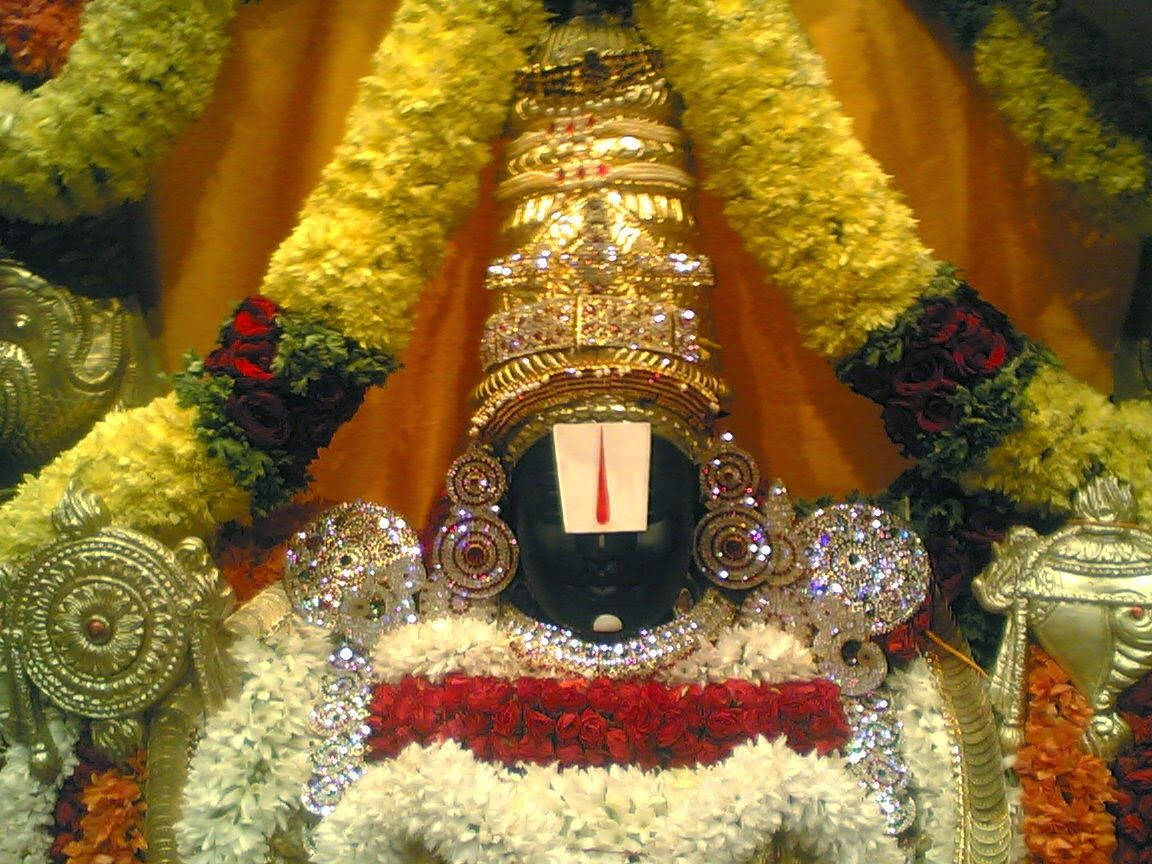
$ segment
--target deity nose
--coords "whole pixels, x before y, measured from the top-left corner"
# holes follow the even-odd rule
[[[596,559],[604,559],[635,552],[638,534],[634,532],[612,532],[609,533],[577,535],[577,553],[586,557]]]

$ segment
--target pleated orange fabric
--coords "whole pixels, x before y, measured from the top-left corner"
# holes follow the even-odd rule
[[[1110,357],[1136,268],[1136,240],[1103,236],[1081,220],[1060,192],[1030,171],[1026,149],[1009,134],[989,101],[974,85],[962,59],[901,0],[797,0],[795,8],[827,63],[832,84],[867,148],[878,159],[920,217],[922,237],[943,257],[958,264],[981,294],[1007,311],[1023,330],[1053,347],[1073,373],[1106,392],[1111,388]],[[238,299],[257,290],[269,255],[294,224],[295,213],[336,144],[357,83],[397,4],[396,0],[268,0],[242,11],[234,24],[234,43],[213,104],[157,173],[156,208],[164,290],[158,320],[170,369],[188,347],[208,351],[219,323]],[[705,194],[700,203],[705,249],[713,258],[718,280],[715,302],[726,372],[735,394],[729,427],[758,458],[765,474],[782,477],[796,496],[882,489],[902,468],[902,461],[883,433],[875,406],[850,393],[821,359],[803,347],[791,312],[724,221],[720,200]],[[468,392],[479,376],[477,345],[486,305],[480,283],[495,231],[490,175],[480,203],[454,242],[449,259],[425,290],[406,367],[369,400],[315,465],[315,494],[334,499],[361,497],[385,503],[421,523],[442,486],[444,472],[464,441]]]

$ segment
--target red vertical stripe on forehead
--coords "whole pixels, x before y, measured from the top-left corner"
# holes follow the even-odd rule
[[[602,525],[608,523],[611,518],[611,513],[606,464],[604,434],[602,426],[599,430],[599,462],[596,522]]]

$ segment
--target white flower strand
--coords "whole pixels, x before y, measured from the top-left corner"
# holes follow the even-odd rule
[[[455,742],[405,748],[395,759],[373,765],[315,833],[315,864],[399,864],[417,843],[451,864],[542,864],[619,862],[625,854],[660,864],[742,864],[783,830],[800,837],[823,859],[847,863],[898,864],[904,859],[894,840],[884,835],[872,801],[862,795],[841,759],[798,755],[782,740],[759,739],[736,748],[729,760],[706,768],[680,768],[654,773],[623,766],[564,769],[530,764],[514,770],[481,762]]]
[[[395,683],[405,676],[422,676],[438,682],[450,674],[515,678],[529,673],[522,658],[513,650],[511,636],[495,623],[468,617],[442,617],[386,633],[374,648],[372,662],[381,681]],[[754,623],[725,630],[713,643],[703,642],[696,652],[654,675],[654,679],[670,684],[722,682],[734,678],[761,684],[816,677],[817,671],[810,651],[796,638],[771,624]]]
[[[409,746],[394,759],[372,765],[315,833],[314,862],[406,862],[421,846],[455,864],[467,862],[616,864],[622,854],[636,854],[639,861],[685,864],[742,864],[781,830],[803,838],[812,852],[827,860],[879,864],[902,861],[902,855],[841,757],[800,756],[779,741],[759,739],[737,747],[727,760],[712,766],[647,772],[635,766],[568,768],[528,765],[511,768],[483,762],[455,741]],[[241,693],[211,720],[194,760],[178,835],[186,864],[243,864],[264,856],[270,839],[300,809],[299,790],[309,773],[308,753],[315,740],[306,720],[331,646],[325,632],[296,625],[267,644],[246,639],[233,653],[249,675]],[[905,751],[916,781],[914,790],[932,846],[923,860],[928,864],[951,861],[957,809],[948,753],[950,743],[937,687],[922,660],[894,674],[888,679],[899,697]],[[407,674],[439,679],[454,672],[512,678],[529,673],[498,626],[468,617],[421,622],[384,635],[375,648],[378,677],[395,682]],[[730,631],[664,673],[669,683],[708,682],[735,678],[766,683],[813,676],[812,657],[797,640],[769,624],[751,624]]]
[[[958,828],[958,809],[956,797],[956,780],[951,769],[950,749],[952,744],[939,688],[924,658],[917,658],[905,670],[893,670],[886,680],[895,696],[898,715],[904,727],[903,751],[912,776],[912,790],[919,814],[921,832],[931,840],[931,846],[919,860],[927,864],[952,864],[955,856],[955,839]]]
[[[246,864],[264,860],[269,840],[301,808],[301,790],[311,774],[310,751],[315,736],[309,730],[309,710],[316,699],[330,647],[328,632],[297,622],[265,643],[252,638],[243,639],[233,650],[233,658],[246,675],[241,691],[209,719],[202,741],[192,759],[184,797],[183,814],[176,827],[179,850],[185,864]]]
[[[58,791],[65,780],[70,776],[78,763],[75,747],[78,736],[78,720],[51,718],[48,722],[49,731],[62,761],[62,767],[52,783],[46,784],[37,779],[32,772],[30,763],[31,751],[25,744],[14,743],[0,755],[4,765],[0,770],[0,827],[0,860],[6,864],[46,864],[53,837],[50,832],[55,823],[54,814]]]

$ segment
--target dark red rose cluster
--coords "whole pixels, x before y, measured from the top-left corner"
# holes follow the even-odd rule
[[[286,450],[306,463],[313,458],[317,450],[328,445],[337,428],[352,417],[363,399],[363,390],[349,385],[335,372],[323,372],[303,394],[293,393],[286,382],[276,375],[273,368],[281,332],[277,319],[279,308],[268,298],[257,296],[244,300],[222,332],[221,345],[207,356],[204,369],[213,374],[230,376],[234,379],[233,392],[225,402],[224,411],[255,447],[268,450]]]
[[[890,438],[900,446],[905,455],[922,456],[931,450],[931,438],[954,427],[961,417],[963,408],[956,396],[962,388],[973,388],[982,380],[995,375],[1019,350],[1020,345],[1004,315],[968,290],[961,290],[955,297],[934,300],[926,303],[918,325],[905,337],[901,360],[876,367],[858,368],[851,373],[849,383],[854,390],[883,405],[882,418]]]
[[[377,685],[370,708],[370,759],[388,759],[410,744],[454,740],[468,747],[479,759],[504,763],[558,764],[562,766],[636,765],[646,769],[711,764],[724,759],[737,745],[761,735],[773,739],[783,735],[794,750],[824,754],[844,744],[850,733],[842,710],[837,686],[826,679],[764,686],[734,679],[723,684],[669,686],[653,682],[621,682],[606,680],[448,676],[441,684],[417,677],[404,678],[398,685]]]
[[[1112,860],[1118,864],[1152,864],[1152,676],[1148,676],[1120,697],[1119,706],[1133,730],[1133,748],[1117,759],[1113,767],[1117,788],[1117,801],[1109,807],[1116,817],[1118,848]]]

